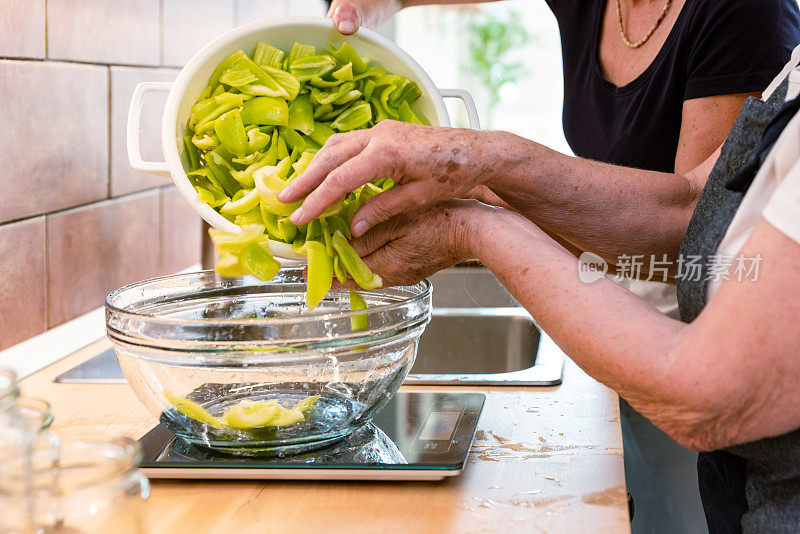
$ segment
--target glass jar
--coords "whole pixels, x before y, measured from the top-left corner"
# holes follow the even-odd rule
[[[32,467],[31,456],[35,432],[30,426],[28,421],[17,412],[16,404],[19,394],[15,372],[0,367],[0,533],[13,532],[26,532],[30,522],[31,506],[30,496],[31,488],[30,484]]]
[[[32,473],[29,484],[31,497],[30,532],[63,532],[134,534],[146,532],[143,523],[143,506],[149,494],[149,481],[137,469],[142,456],[138,444],[130,438],[81,430],[41,434],[46,443],[38,442],[32,456]]]
[[[23,396],[19,396],[16,401],[16,410],[19,416],[23,418],[28,424],[31,430],[41,432],[49,429],[54,419],[50,404],[45,400],[33,397]]]

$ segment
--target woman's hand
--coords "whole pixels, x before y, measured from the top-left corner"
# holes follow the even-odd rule
[[[331,136],[303,173],[278,194],[278,200],[289,204],[307,196],[300,208],[291,215],[290,220],[296,224],[304,224],[317,217],[328,207],[352,191],[374,179],[392,177],[398,186],[369,200],[356,214],[352,222],[353,235],[359,236],[375,225],[409,209],[453,198],[463,198],[474,188],[495,176],[501,169],[502,132],[496,132],[426,126],[385,120],[368,130],[360,130]]]
[[[474,201],[462,200],[452,200],[408,211],[376,226],[361,237],[353,240],[352,245],[368,266],[382,277],[385,286],[411,285],[436,272],[461,261],[474,257],[472,251],[477,239],[477,230],[487,212],[497,210]]]
[[[374,29],[402,8],[401,0],[332,0],[328,14],[328,17],[333,19],[334,24],[340,33],[347,35],[355,33],[361,24]]]

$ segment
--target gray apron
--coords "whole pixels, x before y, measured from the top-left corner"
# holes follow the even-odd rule
[[[785,435],[698,455],[698,477],[704,509],[711,533],[746,532],[800,532],[800,430]],[[683,256],[703,256],[704,276],[680,279],[677,285],[678,299],[682,321],[690,323],[699,315],[708,300],[706,276],[709,256],[715,254],[745,194],[725,189],[726,182],[755,155],[767,126],[783,105],[789,80],[785,80],[766,102],[751,98],[747,99],[737,120],[722,148],[721,154],[701,194],[680,250]]]

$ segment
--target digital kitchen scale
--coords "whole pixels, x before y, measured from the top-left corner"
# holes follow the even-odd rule
[[[411,392],[397,394],[373,419],[372,423],[356,431],[340,442],[315,451],[286,457],[244,458],[221,455],[186,444],[160,423],[139,440],[143,451],[143,460],[139,469],[150,478],[187,479],[294,479],[317,480],[439,480],[460,474],[463,470],[486,395],[475,393]]]

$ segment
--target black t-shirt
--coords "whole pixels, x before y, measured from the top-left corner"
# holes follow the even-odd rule
[[[687,0],[662,48],[650,66],[631,83],[618,88],[604,78],[598,60],[599,39],[605,0],[547,0],[557,19],[561,34],[565,86],[563,124],[567,141],[575,154],[581,157],[627,166],[672,173],[679,140],[683,101],[704,97],[764,90],[790,58],[792,50],[800,41],[800,16],[797,0]]]

